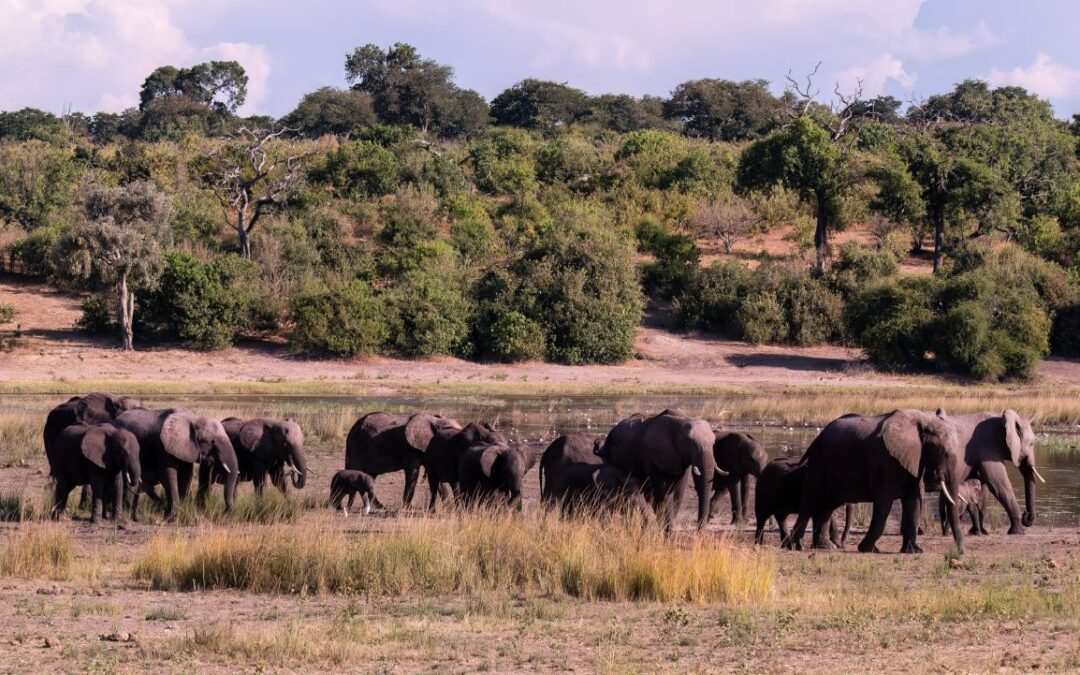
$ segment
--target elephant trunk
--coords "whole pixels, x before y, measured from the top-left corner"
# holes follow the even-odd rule
[[[303,453],[298,449],[293,449],[290,455],[290,463],[292,467],[292,483],[294,488],[299,489],[303,489],[306,483],[307,473],[306,462]]]
[[[239,477],[239,469],[236,455],[232,448],[231,444],[223,446],[219,445],[217,448],[217,460],[225,476],[224,493],[225,507],[226,511],[231,511],[235,501],[235,495],[236,487]]]
[[[963,554],[963,532],[960,523],[960,516],[964,507],[957,503],[951,501],[946,506],[949,525],[951,527],[958,554]],[[944,490],[941,498],[944,498]]]
[[[1029,460],[1021,464],[1020,469],[1024,479],[1025,495],[1025,512],[1022,517],[1022,524],[1026,527],[1033,525],[1036,517],[1035,502],[1035,477],[1037,473],[1033,465]]]

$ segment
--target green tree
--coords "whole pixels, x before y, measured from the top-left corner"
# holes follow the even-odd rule
[[[814,208],[816,220],[814,239],[817,271],[823,274],[828,253],[828,236],[830,231],[843,224],[842,203],[847,184],[846,160],[844,154],[828,133],[810,118],[805,116],[797,119],[788,128],[777,131],[751,145],[743,154],[738,165],[737,176],[738,185],[743,190],[767,190],[778,184],[797,193],[803,202]]]
[[[0,224],[4,221],[15,223],[29,230],[47,225],[58,214],[70,205],[80,173],[79,168],[73,160],[70,150],[57,148],[40,141],[30,141],[21,143],[0,143]]]
[[[585,92],[562,83],[529,78],[517,83],[494,98],[491,107],[491,114],[497,124],[549,131],[559,126],[571,124],[587,113],[589,100]]]
[[[354,90],[341,90],[330,87],[323,87],[304,96],[296,108],[282,119],[281,123],[304,136],[314,138],[328,134],[343,136],[354,132],[375,122],[376,118],[370,94]]]
[[[145,111],[156,102],[176,96],[180,96],[196,104],[233,114],[246,100],[248,78],[242,66],[237,61],[212,61],[195,65],[189,68],[177,68],[173,66],[162,66],[149,75],[144,82],[140,94],[140,109]]]
[[[102,187],[90,189],[86,197],[85,214],[86,220],[62,235],[53,250],[53,269],[55,278],[91,290],[111,289],[116,293],[122,348],[126,351],[133,350],[133,323],[136,291],[152,289],[157,283],[162,267],[162,247],[168,243],[173,210],[170,200],[150,182],[140,182],[117,188]]]
[[[21,141],[37,140],[56,145],[64,145],[68,140],[68,135],[63,120],[50,113],[32,108],[24,108],[17,111],[0,111],[0,140]]]
[[[663,99],[653,96],[645,96],[638,98],[622,94],[603,94],[589,99],[587,103],[588,110],[582,121],[619,133],[624,133],[646,129],[662,129],[670,127],[671,123],[663,117]]]
[[[664,105],[664,117],[680,122],[688,135],[723,141],[741,141],[754,139],[766,133],[778,123],[781,111],[781,103],[768,91],[768,82],[764,80],[751,80],[740,82],[717,79],[699,79],[679,84]]]

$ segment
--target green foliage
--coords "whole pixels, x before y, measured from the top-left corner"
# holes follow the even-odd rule
[[[713,79],[702,79],[682,83],[675,88],[669,100],[664,103],[664,116],[679,121],[688,135],[704,137],[711,140],[734,141],[751,140],[767,132],[781,120],[782,104],[768,91],[768,81],[762,80],[737,82]]]
[[[449,252],[449,245],[441,236],[440,230],[442,217],[439,211],[439,204],[432,191],[404,188],[397,193],[393,202],[387,204],[383,210],[384,228],[378,233],[378,240],[381,245],[376,257],[378,268],[382,274],[395,277],[414,270],[423,268]]]
[[[530,78],[517,83],[494,98],[491,105],[491,114],[497,124],[532,129],[537,129],[549,131],[559,126],[573,123],[585,114],[588,108],[588,96],[582,91],[564,84]]]
[[[537,144],[534,138],[524,131],[515,129],[498,129],[490,133],[486,138],[470,146],[470,160],[474,168],[477,187],[490,194],[504,194],[518,196],[534,194],[537,188],[536,170],[534,157],[537,150]]]
[[[465,292],[461,271],[454,265],[452,259],[443,260],[427,269],[414,269],[404,274],[396,286],[384,295],[389,326],[389,346],[405,356],[422,357],[445,354],[471,356],[470,327],[474,312],[473,300]]]
[[[376,354],[382,349],[388,336],[383,303],[372,294],[368,285],[360,281],[347,282],[313,283],[296,294],[291,303],[292,330],[289,343],[295,348],[306,353],[347,356]]]
[[[87,333],[97,335],[113,332],[117,326],[113,309],[115,299],[111,301],[105,293],[96,293],[83,298],[81,302],[81,316],[76,323],[76,327],[80,330]]]
[[[728,260],[719,260],[693,274],[675,296],[672,306],[673,313],[680,326],[713,332],[732,333],[737,325],[735,314],[741,306],[748,290],[752,285],[752,272],[739,262]]]
[[[235,255],[225,255],[204,263],[185,253],[170,252],[165,255],[164,268],[158,287],[145,301],[147,308],[143,313],[143,320],[148,324],[164,330],[193,347],[207,350],[222,349],[232,345],[243,332],[252,332],[260,323],[260,302],[254,290],[258,285],[258,266]]]
[[[481,339],[486,348],[486,354],[493,359],[504,362],[515,362],[539,359],[545,355],[544,332],[539,324],[515,310],[503,310],[497,309],[493,311],[492,321]]]
[[[669,233],[653,219],[647,218],[638,223],[637,234],[641,249],[654,255],[656,260],[643,265],[643,284],[647,292],[660,294],[670,298],[676,291],[684,286],[697,269],[700,256],[700,252],[692,238],[679,233]]]
[[[338,193],[355,199],[376,197],[393,193],[398,187],[400,169],[398,161],[393,152],[372,141],[346,142],[327,155],[324,165],[312,171],[312,180],[330,183]]]
[[[17,313],[17,309],[13,305],[2,303],[0,303],[0,324],[12,323]]]
[[[68,136],[67,131],[62,120],[50,113],[32,108],[24,108],[17,111],[0,111],[0,141],[28,141],[35,140],[59,146],[64,144]]]
[[[282,124],[295,130],[298,134],[311,138],[315,138],[328,134],[343,136],[373,124],[376,120],[370,94],[353,90],[340,90],[330,87],[323,87],[304,96],[296,108],[281,120]]]
[[[21,225],[24,229],[31,230],[53,223],[57,214],[71,204],[80,172],[73,160],[70,150],[57,148],[38,140],[25,142],[0,144],[0,223],[7,221]]]
[[[899,267],[895,255],[890,251],[883,248],[864,245],[854,241],[850,241],[841,246],[830,270],[830,279],[833,287],[841,293],[844,297],[848,297],[869,283],[893,277],[897,274]]]

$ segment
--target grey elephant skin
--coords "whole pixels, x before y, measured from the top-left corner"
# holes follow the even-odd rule
[[[442,425],[437,427],[424,455],[423,464],[429,486],[429,509],[433,510],[439,497],[445,501],[449,499],[451,494],[456,498],[460,495],[459,467],[461,458],[470,447],[481,445],[509,445],[509,439],[486,423],[470,423],[460,429],[450,425]]]
[[[939,409],[936,416],[949,422],[955,429],[961,446],[964,477],[978,477],[1005,509],[1010,521],[1009,534],[1023,534],[1026,526],[1031,526],[1035,519],[1035,479],[1043,480],[1036,470],[1035,449],[1036,437],[1029,421],[1009,408],[1000,414],[988,412],[951,416]],[[1007,470],[1009,462],[1018,467],[1024,480],[1025,490],[1025,512],[1021,514]]]
[[[712,449],[717,470],[713,482],[713,495],[710,507],[710,520],[718,511],[721,499],[726,491],[730,496],[732,524],[746,523],[747,519],[749,488],[751,477],[758,478],[768,462],[768,456],[763,444],[749,433],[724,431],[720,430],[715,432],[716,438]]]
[[[512,507],[520,508],[524,477],[536,462],[537,456],[528,447],[514,446],[504,443],[496,445],[474,445],[467,449],[460,459],[458,472],[461,498],[466,507],[487,504],[496,504],[500,501]]]
[[[441,430],[461,431],[462,427],[457,421],[448,418],[420,413],[411,415],[397,415],[384,412],[372,412],[360,418],[349,431],[346,441],[345,469],[363,471],[376,479],[380,475],[404,470],[405,482],[402,504],[406,509],[412,504],[420,469],[424,464],[425,456],[437,432]]]
[[[237,482],[252,481],[256,495],[262,495],[268,476],[282,494],[287,494],[286,474],[290,476],[294,488],[303,489],[308,473],[304,449],[304,435],[299,425],[295,421],[266,418],[256,418],[248,420],[231,417],[221,421],[237,456],[238,472]],[[212,482],[224,483],[229,475],[213,470],[212,463],[200,463],[198,497],[203,500]]]
[[[961,502],[961,507],[970,517],[972,525],[968,533],[972,535],[984,535],[988,533],[984,525],[983,517],[985,510],[985,505],[988,491],[980,480],[976,478],[972,478],[961,483],[957,493],[954,498]],[[939,498],[939,520],[941,524],[943,537],[949,534],[949,525],[946,508],[947,502],[944,498]]]
[[[218,420],[183,409],[160,410],[136,409],[125,412],[115,419],[114,424],[133,433],[140,445],[140,461],[142,469],[142,490],[153,496],[154,485],[161,484],[165,487],[165,516],[167,521],[174,520],[176,506],[189,490],[194,463],[212,463],[228,477],[225,483],[224,492],[226,510],[231,510],[234,503],[238,469],[236,454],[227,434]],[[132,508],[137,511],[138,499],[137,495]]]
[[[95,425],[75,424],[67,427],[51,440],[52,450],[49,456],[50,472],[55,482],[53,505],[51,512],[53,519],[59,519],[66,509],[67,499],[72,489],[78,485],[90,485],[92,501],[91,521],[96,523],[102,515],[104,502],[109,499],[113,520],[122,520],[125,491],[133,492],[138,489],[141,476],[139,444],[134,435],[109,423]]]
[[[569,434],[555,439],[544,452],[540,460],[541,502],[547,505],[559,507],[565,516],[583,513],[592,515],[602,512],[637,511],[647,523],[653,519],[653,512],[645,497],[641,483],[633,476],[596,456],[594,450],[600,438],[585,434]]]
[[[43,432],[43,439],[46,456],[50,455],[53,441],[69,425],[82,423],[93,425],[109,422],[127,410],[143,407],[139,400],[104,392],[95,392],[82,396],[76,396],[52,409],[47,416]],[[84,486],[80,506],[84,508],[88,507],[90,499],[89,486]]]
[[[799,549],[808,520],[815,518],[813,546],[825,548],[823,529],[837,507],[845,504],[869,502],[873,504],[871,523],[858,548],[862,552],[877,552],[876,543],[882,534],[893,502],[901,500],[901,552],[916,553],[921,551],[916,542],[922,502],[920,481],[929,486],[940,486],[950,501],[965,476],[961,476],[960,445],[954,427],[930,412],[904,409],[877,416],[847,415],[828,424],[811,444],[803,458],[808,467],[798,519],[785,545]],[[947,508],[957,550],[963,553],[963,535],[959,527],[959,510],[954,500]]]
[[[775,519],[778,526],[781,543],[788,538],[789,531],[785,523],[789,515],[798,513],[801,505],[803,488],[807,472],[807,465],[803,463],[799,457],[784,457],[773,460],[766,465],[757,479],[755,494],[755,515],[756,519],[755,540],[757,544],[764,544],[764,529],[770,517]],[[842,533],[838,532],[835,522],[830,516],[829,531],[830,540],[837,548],[843,548],[850,530],[853,515],[851,503],[845,506],[845,523]]]
[[[361,494],[364,515],[369,514],[373,505],[380,510],[383,506],[376,497],[374,491],[374,479],[367,474],[360,471],[346,469],[336,472],[331,480],[330,501],[330,506],[335,509],[342,508],[343,514],[347,517],[357,494]],[[347,496],[347,505],[343,507],[342,503]]]
[[[606,460],[641,481],[658,518],[667,530],[671,529],[685,490],[685,475],[691,473],[698,500],[697,526],[702,529],[709,520],[711,490],[716,468],[713,453],[715,434],[706,420],[683,415],[679,411],[666,410],[652,417],[638,414],[619,422],[609,433],[595,452]]]

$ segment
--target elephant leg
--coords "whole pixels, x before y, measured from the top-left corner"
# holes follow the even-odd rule
[[[740,488],[741,492],[740,497],[740,522],[747,522],[748,518],[749,504],[749,490],[750,480],[749,476],[744,476],[740,482]]]
[[[833,525],[833,514],[834,508],[827,505],[813,515],[813,529],[812,548],[817,549],[830,549],[834,547],[833,542],[834,538]],[[829,537],[825,536],[828,531]]]
[[[840,540],[840,534],[836,522],[835,513],[831,513],[829,517],[828,527],[829,529],[829,540],[835,548],[842,548],[842,544]]]
[[[95,524],[101,519],[104,506],[105,486],[105,482],[102,477],[95,475],[91,480],[90,486],[91,492],[91,523]]]
[[[262,498],[264,491],[267,477],[265,472],[260,470],[253,473],[252,480],[254,491],[257,497]]]
[[[419,476],[420,464],[418,463],[407,467],[405,473],[405,483],[402,502],[402,508],[410,508],[414,497],[415,491]]]
[[[198,477],[198,481],[196,497],[196,503],[201,507],[205,506],[206,501],[212,480],[211,470],[211,466],[210,462],[202,462],[199,464]]]
[[[866,534],[858,546],[858,550],[863,553],[872,552],[876,553],[881,552],[876,548],[876,543],[884,531],[886,523],[892,504],[892,500],[880,499],[873,503],[873,508],[871,521]]]
[[[719,511],[722,496],[725,490],[724,484],[718,480],[714,480],[714,492],[710,504],[710,515],[709,520],[711,521]]]
[[[789,514],[775,514],[775,519],[777,523],[781,541],[782,542],[788,539],[790,532],[786,526],[787,520]]]
[[[810,515],[808,511],[801,507],[796,521],[791,531],[788,536],[782,538],[782,546],[794,550],[802,550],[802,541],[808,523],[810,519]]]
[[[912,494],[906,495],[901,501],[902,510],[901,521],[902,545],[900,553],[921,553],[922,549],[917,545],[918,526],[921,516],[922,499],[920,490],[917,485]]]
[[[760,545],[764,543],[764,529],[769,517],[769,514],[760,513],[756,513],[755,541],[755,544]],[[781,535],[781,540],[783,540],[783,535]]]
[[[731,512],[731,524],[738,524],[744,522],[743,507],[743,496],[742,485],[745,478],[737,480],[729,489],[730,494]]]
[[[436,503],[439,496],[443,496],[445,501],[445,496],[440,488],[440,484],[436,476],[429,470],[426,473],[427,480],[429,487],[429,503],[428,507],[429,511],[434,511],[436,507]]]
[[[938,500],[938,514],[941,526],[942,536],[947,536],[949,532],[949,523],[946,506],[946,501],[942,495],[939,495]]]
[[[363,508],[363,514],[366,516],[370,514],[371,510],[371,496],[367,493],[362,494]]]
[[[78,505],[80,510],[88,510],[91,506],[91,488],[89,484],[84,484],[81,489],[80,500]]]
[[[996,497],[1008,515],[1010,522],[1009,534],[1024,534],[1026,528],[1022,525],[1020,510],[1004,464],[1000,462],[988,462],[981,465],[981,472],[985,477],[991,493]]]
[[[848,502],[845,506],[845,523],[841,535],[840,542],[840,546],[842,549],[846,545],[846,541],[850,532],[853,519],[853,513],[854,505]]]
[[[178,470],[176,466],[165,467],[165,497],[166,501],[165,522],[173,522],[176,518],[176,508],[180,500],[178,480]]]
[[[124,503],[124,477],[122,472],[117,472],[113,480],[112,491],[111,516],[114,521],[119,522],[122,520],[124,512],[123,501]]]
[[[184,462],[177,465],[176,472],[179,500],[186,499],[189,492],[193,476],[194,465]]]
[[[51,519],[58,520],[65,514],[68,498],[73,487],[62,480],[56,480],[54,488],[54,496],[53,507],[51,511]]]
[[[134,522],[139,522],[139,509],[140,491],[136,490],[132,492],[131,501],[131,517]]]

